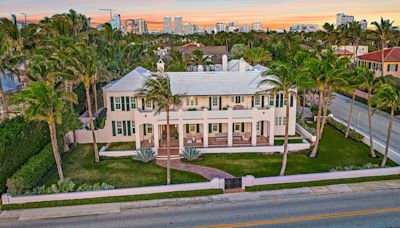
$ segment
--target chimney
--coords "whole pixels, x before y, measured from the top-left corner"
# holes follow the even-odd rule
[[[159,61],[157,63],[157,70],[161,72],[164,72],[164,65],[165,65],[163,61],[161,60],[163,59],[159,59]]]
[[[244,73],[242,72],[246,72],[246,63],[244,59],[242,57],[239,62],[239,72]]]
[[[227,55],[223,55],[222,58],[222,70],[225,71],[223,72],[228,71],[228,59]]]

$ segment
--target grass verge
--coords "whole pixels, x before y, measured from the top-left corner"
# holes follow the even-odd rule
[[[341,179],[328,180],[320,181],[304,182],[292,183],[280,184],[260,185],[256,186],[246,187],[246,191],[252,192],[253,191],[263,191],[274,190],[287,189],[298,188],[307,187],[322,186],[340,184],[345,184],[356,183],[372,181],[376,181],[389,180],[400,179],[400,175],[392,175],[388,176],[384,176],[366,177],[359,178]]]
[[[1,206],[1,210],[12,210],[21,209],[38,208],[51,207],[72,206],[76,205],[97,204],[104,203],[125,202],[136,201],[161,199],[174,198],[193,197],[198,196],[205,196],[218,194],[222,194],[224,192],[220,189],[213,189],[209,190],[205,190],[185,191],[162,193],[150,194],[129,196],[125,196],[107,197],[87,199],[71,200],[50,201],[46,202],[40,202],[20,204],[10,204]]]

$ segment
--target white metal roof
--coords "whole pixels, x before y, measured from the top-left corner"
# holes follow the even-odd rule
[[[151,76],[151,72],[142,67],[139,67],[132,71],[128,74],[112,84],[110,84],[106,85],[106,91],[110,91],[121,92],[127,91],[132,92],[142,88],[147,78]]]

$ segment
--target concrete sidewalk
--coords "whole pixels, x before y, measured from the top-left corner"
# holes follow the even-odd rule
[[[400,189],[400,180],[388,180],[386,181],[381,181],[323,186],[269,191],[251,192],[236,193],[210,196],[186,198],[156,200],[129,202],[101,204],[61,207],[31,209],[4,211],[0,213],[0,222],[23,221],[58,218],[77,217],[82,216],[97,215],[115,213],[120,213],[127,210],[141,210],[164,207],[175,207],[196,205],[209,204],[214,204],[235,203],[266,200],[286,198],[292,198],[333,194],[341,194],[371,191]]]

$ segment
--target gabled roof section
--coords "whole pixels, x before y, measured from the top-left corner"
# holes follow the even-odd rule
[[[384,52],[384,61],[387,62],[400,62],[400,47],[393,47],[395,48],[385,49]],[[363,60],[372,61],[381,62],[382,55],[382,51],[377,51],[373,52],[359,56],[358,57],[358,58]]]
[[[147,79],[152,75],[151,72],[146,69],[142,67],[138,67],[122,78],[117,81],[112,82],[107,85],[104,87],[107,92],[114,92],[112,91],[119,92],[132,92],[142,88]]]

